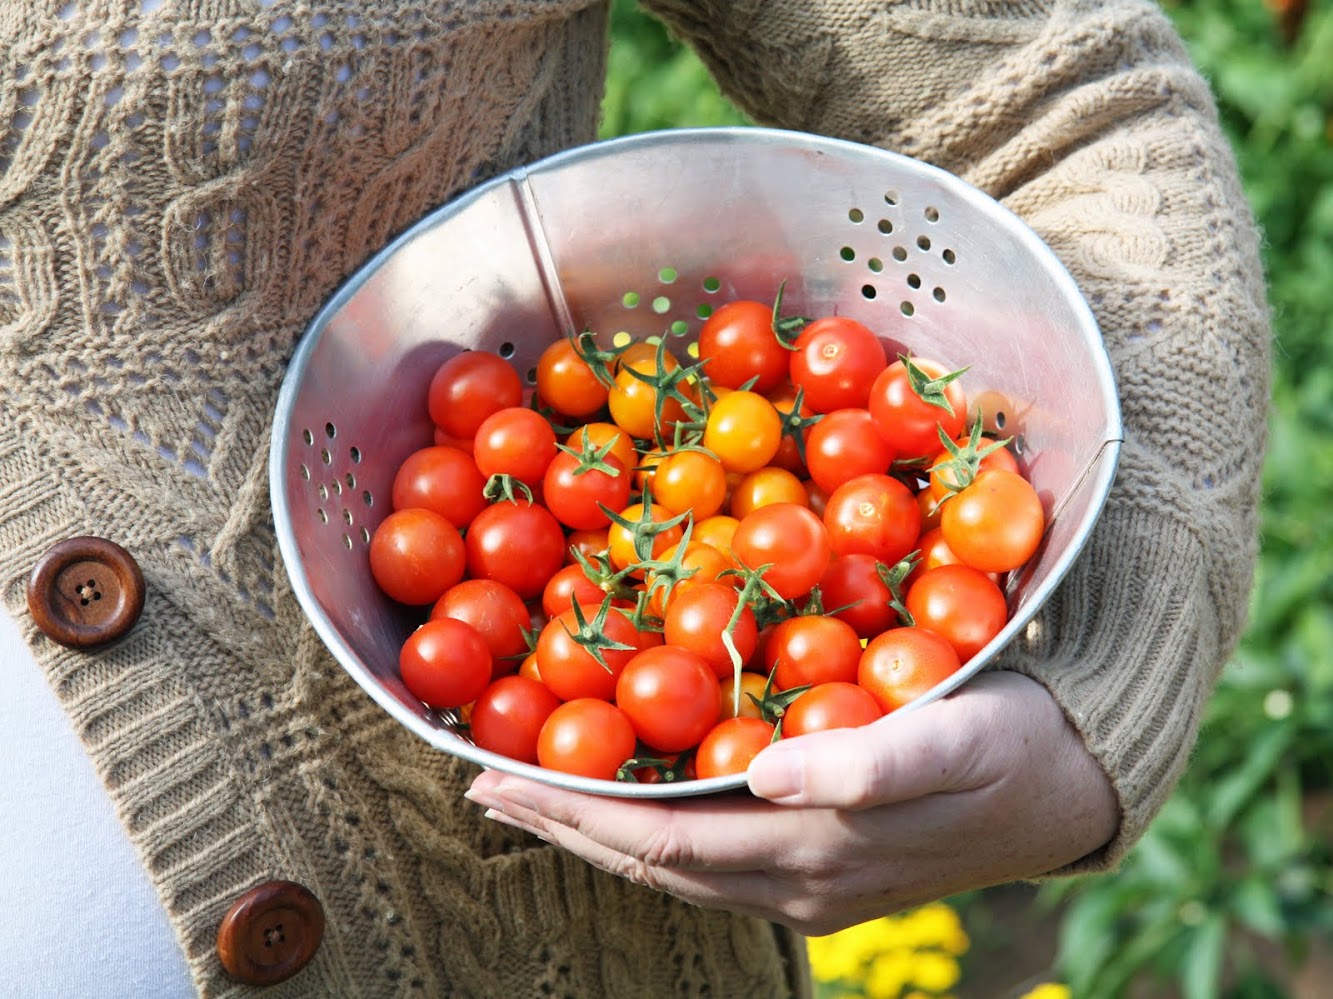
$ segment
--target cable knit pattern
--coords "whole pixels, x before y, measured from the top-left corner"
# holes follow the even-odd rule
[[[100,773],[177,929],[201,995],[249,995],[221,972],[212,947],[219,917],[239,893],[269,877],[301,880],[324,901],[330,928],[315,961],[274,996],[777,996],[809,992],[799,940],[763,922],[688,907],[485,821],[461,797],[472,771],[404,732],[333,663],[300,613],[278,561],[266,494],[267,431],[284,365],[313,312],[358,265],[410,222],[485,177],[593,137],[605,63],[606,5],[595,0],[317,3],[0,0],[0,586]],[[1128,436],[1111,505],[1084,558],[1006,663],[1048,685],[1115,782],[1125,814],[1118,840],[1083,867],[1112,864],[1141,833],[1184,765],[1205,697],[1242,624],[1252,564],[1269,337],[1255,236],[1209,97],[1162,14],[1140,1],[655,2],[648,4],[700,50],[730,95],[761,121],[882,144],[950,168],[1005,201],[1056,248],[1095,307],[1120,380]],[[22,589],[31,566],[52,543],[75,534],[107,535],[136,554],[149,584],[145,618],[120,645],[88,654],[55,647],[27,619]]]

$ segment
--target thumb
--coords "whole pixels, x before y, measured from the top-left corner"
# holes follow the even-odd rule
[[[934,702],[912,711],[891,714],[867,726],[824,731],[778,741],[764,749],[751,763],[746,776],[752,794],[784,805],[857,810],[885,804],[908,801],[936,793],[966,790],[975,783],[974,739],[956,725],[946,723],[947,700]]]

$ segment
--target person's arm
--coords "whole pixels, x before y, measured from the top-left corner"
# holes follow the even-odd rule
[[[1100,323],[1117,377],[1126,434],[1116,483],[1089,547],[1028,634],[1035,637],[1008,650],[1002,665],[1037,679],[1061,706],[1115,786],[1123,818],[1113,843],[1085,865],[1112,865],[1137,839],[1176,783],[1194,743],[1204,703],[1243,626],[1257,545],[1257,513],[1269,383],[1269,322],[1256,232],[1210,94],[1164,13],[1144,0],[972,2],[965,0],[819,3],[646,1],[646,6],[697,49],[727,95],[759,122],[883,145],[950,170],[1007,204],[1048,242],[1072,273]]]

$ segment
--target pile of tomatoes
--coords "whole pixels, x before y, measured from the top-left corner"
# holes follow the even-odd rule
[[[989,643],[1009,619],[1003,577],[1034,556],[1045,526],[1042,504],[1004,441],[989,438],[969,411],[963,375],[923,356],[890,356],[877,333],[849,317],[784,317],[780,288],[774,302],[731,300],[704,320],[694,350],[657,337],[607,349],[588,332],[554,342],[542,353],[531,394],[507,360],[485,351],[460,352],[438,367],[426,399],[436,440],[404,460],[393,481],[392,510],[372,536],[369,567],[389,598],[423,609],[426,618],[403,643],[399,664],[405,688],[432,709],[456,709],[478,747],[553,770],[606,780],[681,780],[739,773],[773,739],[871,722],[934,688]]]

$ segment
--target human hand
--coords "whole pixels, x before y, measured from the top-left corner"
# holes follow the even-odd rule
[[[670,801],[615,798],[581,794],[488,770],[475,779],[466,797],[488,808],[487,816],[529,831],[610,872],[697,904],[767,918],[809,935],[823,935],[868,919],[968,890],[1044,874],[1087,855],[1109,841],[1119,824],[1117,801],[1108,780],[1044,688],[1017,673],[982,673],[948,697],[859,729],[833,730],[779,742],[756,757],[748,773],[750,791]]]

